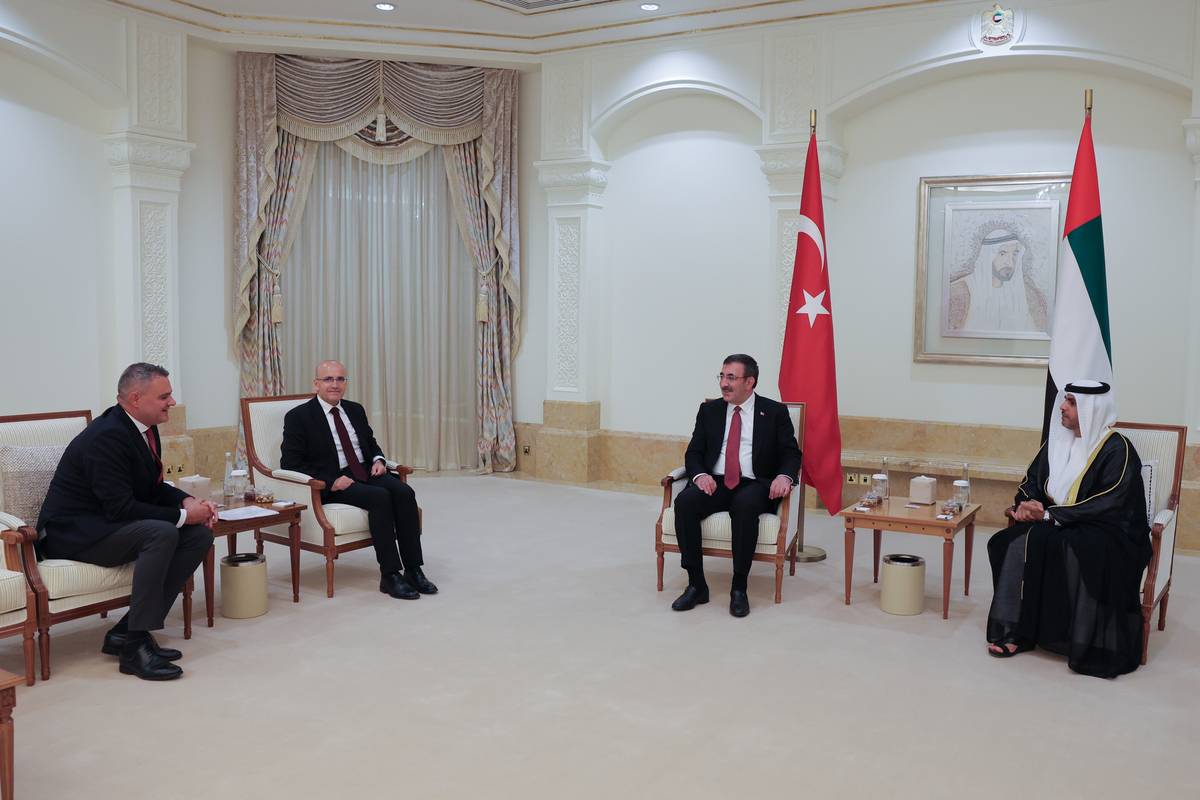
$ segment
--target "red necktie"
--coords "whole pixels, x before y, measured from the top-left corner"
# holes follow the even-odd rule
[[[349,437],[348,431],[343,422],[338,407],[334,406],[330,412],[333,416],[336,430],[350,471],[355,480],[363,482],[368,481],[368,475],[357,455]]]
[[[163,482],[163,467],[157,449],[151,429],[148,428],[145,432],[145,437],[151,453],[158,467],[157,483]]]
[[[741,406],[735,406],[733,416],[730,423],[728,439],[726,445],[726,457],[724,477],[724,484],[727,489],[732,490],[739,484],[741,475],[740,464],[741,416]]]

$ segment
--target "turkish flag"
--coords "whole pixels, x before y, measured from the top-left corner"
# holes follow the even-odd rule
[[[781,399],[785,402],[805,402],[805,413],[801,480],[814,488],[832,516],[842,508],[841,442],[837,400],[834,340],[820,176],[816,139],[813,133],[807,152],[793,275],[779,379]]]

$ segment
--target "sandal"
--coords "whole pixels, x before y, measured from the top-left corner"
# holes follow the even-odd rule
[[[1026,652],[1033,649],[1032,645],[1024,644],[1012,638],[1008,638],[998,642],[990,643],[987,651],[990,656],[998,658],[1009,658],[1019,653]],[[1000,647],[999,651],[991,649],[992,645]],[[1010,644],[1013,649],[1009,649]]]

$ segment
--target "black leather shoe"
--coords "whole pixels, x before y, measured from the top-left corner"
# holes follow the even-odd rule
[[[125,632],[110,629],[105,636],[101,653],[119,656],[125,646],[127,637]],[[164,648],[160,646],[151,634],[146,634],[151,648],[158,657],[168,661],[175,661],[182,658],[182,653],[178,650],[171,648]]]
[[[746,617],[750,612],[750,607],[746,591],[742,590],[731,590],[730,597],[730,614],[735,617]]]
[[[135,675],[144,680],[159,681],[172,680],[181,677],[183,673],[181,668],[158,656],[153,650],[149,639],[131,643],[127,642],[120,653],[119,668],[121,673]]]
[[[430,595],[438,593],[438,587],[427,578],[419,567],[408,570],[405,574],[405,578],[408,583],[421,594],[426,594]]]
[[[672,604],[671,608],[675,611],[685,611],[693,609],[697,605],[709,603],[709,592],[707,587],[700,588],[689,584],[684,591]]]
[[[380,584],[380,591],[395,598],[408,600],[415,599],[419,599],[420,593],[408,583],[400,573],[391,573],[386,575],[382,576]]]

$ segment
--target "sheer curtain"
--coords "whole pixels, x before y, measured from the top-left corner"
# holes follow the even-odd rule
[[[478,462],[475,363],[476,268],[458,232],[440,147],[408,163],[387,166],[363,162],[329,142],[320,144],[310,192],[293,247],[284,268],[283,368],[288,392],[310,391],[314,364],[331,357],[345,363],[350,380],[346,396],[365,405],[377,437],[388,456],[413,467],[437,470],[475,468]]]

